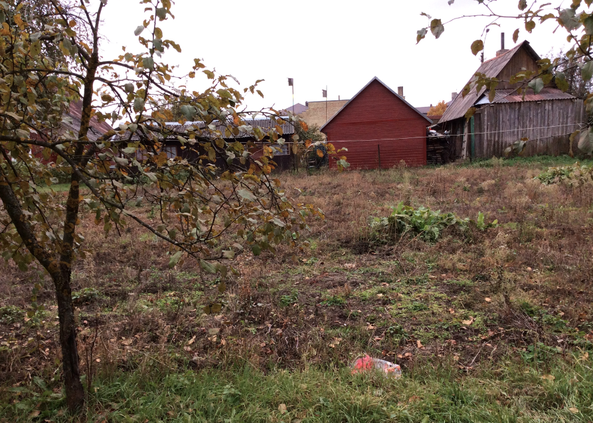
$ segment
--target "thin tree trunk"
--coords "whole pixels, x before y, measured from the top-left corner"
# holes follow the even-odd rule
[[[58,305],[59,322],[60,342],[62,356],[64,383],[68,408],[72,412],[76,412],[82,409],[84,402],[84,389],[80,380],[79,359],[77,348],[76,333],[76,324],[74,314],[69,276],[59,275],[52,276],[55,285],[56,297]]]
[[[76,339],[76,329],[70,284],[75,226],[78,213],[79,195],[78,180],[74,177],[67,204],[67,217],[65,222],[64,241],[61,246],[62,253],[60,259],[57,259],[55,252],[48,246],[39,243],[21,204],[15,194],[8,178],[0,169],[0,198],[10,218],[26,247],[30,252],[48,272],[54,283],[58,305],[60,340],[62,355],[65,387],[68,407],[71,412],[78,412],[84,406],[84,391],[80,378],[79,363]]]

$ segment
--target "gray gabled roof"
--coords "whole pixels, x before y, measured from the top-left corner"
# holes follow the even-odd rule
[[[356,94],[330,119],[320,128],[320,132],[341,113],[344,109],[348,107],[350,103],[354,101],[360,93],[361,94],[372,82],[377,81],[386,88],[396,97],[402,101],[407,105],[430,124],[433,122],[430,120],[420,112],[413,106],[408,102],[401,96],[399,95],[377,77],[375,76]]]
[[[473,75],[468,83],[470,86],[470,92],[464,97],[461,92],[456,97],[452,103],[448,107],[438,123],[442,123],[464,117],[466,113],[482,96],[486,92],[487,88],[483,87],[477,92],[475,82],[473,82],[474,77]],[[535,60],[541,60],[537,54],[531,47],[528,41],[524,41],[515,47],[506,52],[483,63],[481,65],[475,73],[480,73],[489,78],[496,78],[510,61],[513,57],[521,48],[525,48],[528,54]]]
[[[521,93],[514,89],[506,89],[496,90],[494,99],[491,103],[486,93],[480,100],[475,103],[477,105],[528,102],[554,101],[559,100],[574,100],[576,97],[557,88],[543,88],[540,92],[536,94],[530,89],[528,89]]]

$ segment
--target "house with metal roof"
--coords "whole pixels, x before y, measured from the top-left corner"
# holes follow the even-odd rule
[[[572,152],[570,135],[581,127],[585,120],[583,101],[558,89],[552,81],[537,93],[526,86],[527,82],[515,82],[512,77],[521,72],[536,74],[539,70],[538,63],[541,59],[526,40],[509,50],[504,50],[504,42],[497,56],[481,64],[466,86],[465,95],[461,92],[456,96],[439,121],[439,129],[449,132],[452,140],[449,154],[451,158],[481,158],[502,157],[509,146],[520,139],[528,141],[523,155],[558,155]],[[485,85],[478,88],[478,74],[488,78],[495,78],[497,82],[494,98],[490,98],[490,92]]]
[[[396,93],[375,76],[326,123],[320,129],[337,150],[348,149],[345,155],[352,169],[366,169],[389,168],[404,162],[409,166],[421,166],[427,164],[427,148],[426,139],[427,127],[433,123],[404,99],[403,94]],[[335,160],[330,159],[330,167],[336,167]]]
[[[82,118],[82,101],[71,102],[67,110],[64,111],[62,122],[51,130],[49,128],[45,134],[33,134],[33,138],[45,141],[49,138],[51,139],[58,136],[63,136],[69,139],[74,139],[78,138],[78,133],[80,129]],[[96,141],[114,129],[106,122],[98,120],[96,116],[93,116],[90,121],[90,127],[87,136],[90,141]],[[38,158],[44,163],[55,163],[57,156],[54,152],[48,155],[44,155],[44,148],[37,146],[31,146],[32,154]]]
[[[263,150],[267,147],[272,149],[274,168],[282,170],[291,169],[296,165],[297,158],[290,148],[292,144],[292,137],[296,132],[294,125],[290,121],[279,118],[259,117],[245,118],[239,127],[229,122],[214,121],[210,126],[201,121],[180,123],[176,122],[168,122],[164,125],[166,129],[157,135],[163,140],[163,149],[169,158],[180,157],[189,161],[196,161],[205,156],[205,151],[202,144],[188,145],[180,141],[179,136],[184,137],[190,132],[212,144],[217,153],[215,163],[219,168],[223,169],[227,167],[227,157],[223,149],[215,147],[217,138],[229,143],[238,142],[251,152],[251,160],[260,160],[263,155]],[[282,144],[271,143],[269,135],[272,131],[280,135],[286,142]],[[144,150],[140,150],[136,153],[139,159],[143,158]],[[137,132],[131,139],[139,140]]]

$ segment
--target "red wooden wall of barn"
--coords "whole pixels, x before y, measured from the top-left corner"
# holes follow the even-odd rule
[[[374,80],[349,103],[327,124],[323,130],[329,140],[338,150],[345,147],[349,151],[338,154],[346,156],[351,169],[369,169],[380,168],[388,168],[398,165],[403,161],[409,166],[419,166],[426,165],[426,128],[429,124],[420,114],[394,94],[379,81]],[[330,159],[330,167],[335,167],[336,159]]]

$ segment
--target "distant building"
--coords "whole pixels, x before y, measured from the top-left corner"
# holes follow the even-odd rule
[[[409,166],[421,166],[427,164],[426,139],[426,129],[432,122],[404,99],[402,87],[399,94],[393,91],[378,78],[374,77],[326,123],[320,128],[337,150],[347,147],[348,151],[343,153],[353,169],[365,169],[388,168],[399,165],[403,161]],[[335,160],[330,159],[330,167],[335,167]]]
[[[449,131],[452,137],[450,158],[490,158],[494,156],[501,157],[507,147],[524,138],[528,139],[524,155],[557,155],[569,153],[572,148],[570,144],[570,134],[581,127],[585,119],[583,102],[575,97],[556,88],[553,81],[536,94],[533,89],[524,87],[522,83],[511,83],[512,77],[519,72],[526,71],[539,72],[537,61],[541,59],[526,40],[510,50],[504,50],[504,42],[496,57],[484,62],[475,73],[499,80],[493,101],[489,102],[489,92],[485,86],[476,91],[476,79],[473,75],[468,84],[470,88],[466,95],[458,94],[449,106],[439,121],[439,129]],[[476,109],[472,117],[466,120],[465,115],[472,107]]]
[[[326,101],[322,100],[323,101],[309,101],[304,105],[298,103],[294,105],[295,114],[297,115],[310,126],[316,126],[321,127],[339,111],[349,100],[330,100]],[[293,107],[292,106],[284,110],[288,112],[292,112]]]
[[[74,139],[78,138],[78,131],[80,130],[82,115],[82,101],[79,101],[70,103],[68,110],[64,112],[62,121],[60,126],[56,128],[50,133],[44,134],[51,139],[63,136],[67,138]],[[114,129],[108,123],[99,121],[94,115],[90,121],[90,127],[88,131],[87,136],[90,141],[95,141]],[[40,159],[45,163],[51,163],[55,162],[57,155],[53,153],[44,156],[43,151],[43,147],[37,146],[32,146],[32,154]],[[40,140],[45,140],[45,137],[34,133],[34,137]]]

